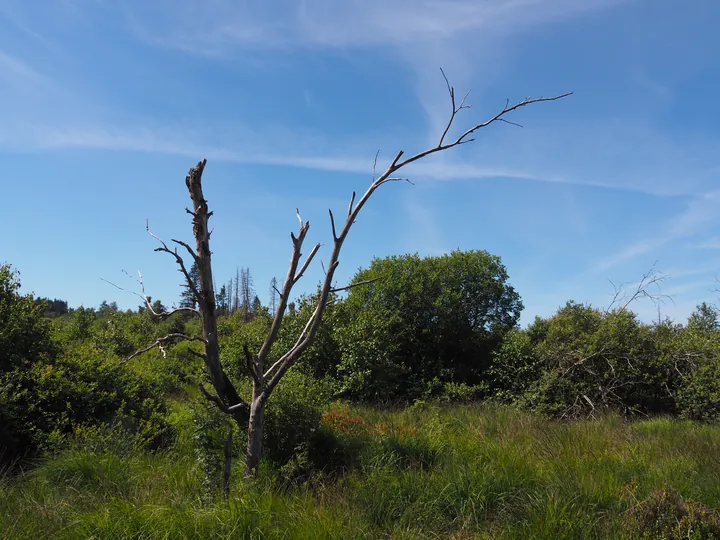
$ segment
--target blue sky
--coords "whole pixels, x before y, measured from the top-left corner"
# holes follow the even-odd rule
[[[460,93],[471,88],[470,108],[456,120],[459,129],[489,118],[509,101],[573,91],[571,98],[521,109],[510,118],[525,127],[496,124],[480,132],[477,141],[414,165],[405,172],[415,184],[391,183],[378,190],[350,235],[337,275],[341,283],[376,256],[405,253],[438,254],[455,249],[484,249],[501,256],[525,304],[523,323],[550,314],[568,299],[607,306],[615,283],[637,281],[652,265],[669,277],[662,290],[673,298],[662,306],[662,314],[682,321],[701,300],[716,301],[720,259],[720,47],[720,2],[708,0],[679,3],[674,0],[306,0],[302,2],[238,0],[0,0],[0,155],[3,165],[0,258],[20,269],[25,290],[87,306],[114,299],[124,308],[137,306],[137,297],[114,289],[100,278],[137,290],[137,285],[121,271],[142,271],[148,294],[170,304],[178,299],[180,278],[170,258],[152,251],[156,244],[145,232],[145,219],[159,237],[191,239],[184,178],[189,167],[206,156],[205,193],[215,214],[213,244],[216,281],[228,280],[238,266],[249,266],[259,295],[266,300],[270,278],[284,276],[290,253],[289,231],[296,229],[295,207],[312,223],[307,243],[330,241],[327,207],[343,211],[353,190],[364,191],[370,181],[374,154],[380,149],[379,167],[388,163],[399,149],[413,153],[437,142],[450,108],[440,66]],[[646,321],[657,317],[657,309],[647,301],[634,307]],[[313,289],[322,272],[316,264],[298,291]]]

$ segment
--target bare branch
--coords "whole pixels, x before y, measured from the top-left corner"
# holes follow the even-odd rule
[[[447,86],[448,92],[450,96],[452,108],[450,118],[441,136],[439,141],[438,146],[442,146],[445,138],[451,126],[458,111],[456,108],[455,103],[454,88],[450,84],[442,68],[439,68],[445,81]]]
[[[204,343],[207,341],[202,338],[197,336],[191,336],[180,333],[171,333],[158,339],[152,344],[144,348],[137,351],[123,361],[127,362],[138,356],[147,352],[156,347],[161,351],[164,357],[166,357],[166,352],[164,347],[170,344],[180,341],[199,341]]]
[[[669,296],[661,293],[661,284],[670,277],[656,271],[657,260],[648,271],[644,273],[640,280],[635,286],[631,293],[626,293],[625,288],[631,283],[623,283],[617,286],[611,281],[610,282],[614,289],[613,297],[605,312],[608,313],[614,309],[621,311],[625,311],[634,302],[643,298],[648,299],[659,307],[667,299],[673,302],[675,301]],[[652,287],[658,290],[656,292],[651,292]]]
[[[470,90],[466,93],[461,102],[460,106],[456,106],[454,87],[451,86],[442,68],[440,70],[446,83],[451,102],[451,114],[448,122],[439,140],[438,146],[443,146],[444,141],[454,121],[455,117],[462,109],[466,109],[471,107],[465,105],[465,102],[470,93]]]
[[[331,226],[333,238],[336,242],[337,238],[334,217],[331,209],[329,209],[329,213],[331,222]]]
[[[313,248],[304,263],[300,270],[293,279],[293,284],[297,282],[301,278],[321,246],[318,242]]]
[[[499,118],[498,121],[512,125],[518,127],[523,128],[524,126],[518,123],[507,120],[503,118]]]
[[[399,182],[404,182],[402,181],[412,184],[410,185],[414,185],[414,183],[407,178],[401,177],[388,177],[378,184],[378,186],[388,182],[398,181]]]
[[[461,141],[471,134],[478,130],[488,126],[496,121],[500,120],[504,115],[517,109],[534,103],[554,101],[567,97],[573,94],[573,91],[559,95],[545,98],[546,97],[532,98],[528,97],[512,106],[508,107],[507,104],[505,108],[490,119],[467,130],[457,139],[455,144]]]
[[[352,214],[354,202],[355,201],[356,193],[357,192],[353,191],[352,194],[348,209],[348,216],[350,216]]]
[[[471,92],[471,90],[468,90],[468,91],[463,98],[460,105],[458,109],[468,109],[472,107],[469,105],[466,106],[465,103]]]
[[[175,308],[170,311],[160,312],[161,313],[155,312],[149,301],[149,299],[145,294],[144,286],[140,272],[138,272],[139,276],[138,282],[140,283],[142,294],[140,294],[134,291],[129,291],[118,285],[103,278],[99,278],[103,281],[124,292],[128,292],[142,299],[148,310],[153,316],[162,320],[167,318],[176,313],[190,313],[194,315],[200,315],[199,311],[193,308],[187,307],[183,307]]]
[[[390,169],[397,170],[397,168],[399,168],[397,164],[398,164],[399,159],[404,155],[404,151],[400,150],[394,159],[389,168]]]
[[[184,261],[177,252],[178,249],[170,250],[165,242],[149,230],[149,220],[146,220],[146,230],[150,236],[157,240],[163,247],[155,248],[155,251],[160,252],[165,252],[173,256],[179,266],[179,270],[185,277],[188,288],[193,292],[193,296],[200,305],[203,305],[203,299],[193,281],[184,263]],[[198,260],[196,255],[190,250],[196,261]]]
[[[217,406],[220,411],[226,414],[231,414],[228,408],[223,402],[217,395],[211,394],[207,391],[202,383],[199,384],[199,389],[205,398],[213,403]]]
[[[280,359],[275,362],[264,374],[264,378],[266,381],[268,377],[270,373],[271,373],[286,360],[286,355],[283,355]]]
[[[264,379],[267,380],[268,376],[278,367],[288,363],[290,359],[292,359],[294,353],[299,346],[305,339],[310,328],[314,325],[318,315],[318,313],[322,314],[322,309],[321,311],[319,303],[298,337],[294,346],[272,365],[264,374]],[[268,396],[272,390],[272,386],[268,392]]]
[[[202,361],[206,360],[206,358],[205,354],[200,353],[192,349],[188,349],[189,352],[194,356],[198,358],[204,360]]]
[[[301,223],[300,229],[297,237],[292,233],[293,248],[290,263],[280,296],[280,301],[278,306],[269,332],[256,358],[257,371],[262,373],[265,360],[277,338],[279,330],[283,320],[293,286],[305,270],[319,248],[319,245],[316,246],[306,260],[301,273],[297,275],[297,270],[301,254],[302,245],[309,228],[309,222]]]
[[[372,175],[372,182],[374,182],[375,181],[376,171],[377,162],[380,151],[378,148],[378,150],[376,153],[373,164]]]
[[[331,289],[331,293],[335,293],[343,291],[349,290],[356,287],[373,283],[381,279],[380,277],[376,278],[359,282],[353,283],[343,287]]]
[[[171,239],[172,242],[176,243],[181,246],[186,248],[186,249],[196,263],[198,262],[198,258],[195,252],[190,246],[190,245],[185,242],[175,239]]]
[[[467,138],[477,131],[490,125],[502,119],[503,116],[519,108],[536,103],[554,101],[570,96],[573,92],[563,94],[551,97],[527,98],[511,106],[507,104],[501,111],[489,119],[468,129],[464,132],[454,141],[446,144],[443,137],[438,145],[434,147],[418,153],[402,161],[399,161],[402,151],[396,157],[386,171],[380,178],[386,175],[388,176],[399,169],[413,162],[423,158],[431,154],[473,141]],[[455,119],[453,115],[448,125]],[[468,108],[468,106],[463,106],[463,108]]]
[[[199,388],[204,397],[216,405],[220,411],[226,414],[231,415],[241,411],[245,413],[251,409],[248,404],[241,400],[237,404],[230,406],[226,405],[217,395],[212,394],[205,389],[204,385],[200,382]]]

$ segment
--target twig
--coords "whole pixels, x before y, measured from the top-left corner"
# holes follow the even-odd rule
[[[185,266],[184,261],[177,252],[177,249],[173,250],[170,250],[166,243],[156,235],[149,230],[149,220],[146,220],[146,230],[148,234],[159,242],[162,247],[155,248],[155,252],[165,252],[174,257],[179,266],[179,270],[184,276],[186,280],[188,288],[193,292],[193,296],[201,306],[204,302],[190,275]],[[211,213],[207,214],[209,218]]]
[[[317,243],[313,248],[304,263],[300,270],[293,279],[293,284],[297,282],[301,278],[311,262],[316,254],[320,247],[320,243]]]
[[[158,339],[152,344],[144,348],[137,351],[123,361],[128,362],[134,358],[149,351],[157,346],[165,358],[166,356],[166,352],[164,346],[180,341],[198,341],[206,343],[206,340],[197,336],[191,336],[180,333],[171,333]]]
[[[373,283],[381,279],[380,276],[376,278],[372,279],[354,283],[348,285],[343,287],[335,288],[331,289],[331,293],[335,293],[344,291],[349,290],[356,287]]]

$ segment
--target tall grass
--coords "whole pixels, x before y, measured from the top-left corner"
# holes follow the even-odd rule
[[[29,472],[0,481],[0,538],[495,538],[502,539],[639,538],[668,537],[668,526],[683,538],[716,538],[713,508],[720,507],[720,427],[661,418],[628,424],[618,417],[575,423],[559,423],[506,407],[479,405],[441,408],[419,405],[402,411],[335,407],[323,417],[329,439],[352,456],[341,471],[311,474],[292,481],[266,462],[257,480],[247,483],[236,480],[231,498],[224,502],[217,493],[207,496],[202,469],[187,445],[155,454],[75,449],[39,464]],[[240,479],[240,463],[233,476]]]

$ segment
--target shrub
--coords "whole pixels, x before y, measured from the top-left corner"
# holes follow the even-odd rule
[[[325,382],[308,377],[297,371],[291,370],[277,387],[267,405],[264,434],[264,455],[275,463],[282,465],[288,462],[294,455],[312,451],[313,442],[320,428],[321,410],[328,402],[330,397],[330,390]]]
[[[484,251],[453,252],[447,256],[421,258],[416,255],[398,256],[373,260],[369,268],[356,273],[353,282],[374,281],[351,289],[341,307],[346,313],[335,334],[343,360],[337,369],[342,391],[347,397],[368,400],[414,399],[425,395],[435,379],[441,383],[462,383],[475,386],[483,381],[493,350],[501,341],[505,333],[516,326],[522,307],[519,295],[508,283],[508,275],[499,258]]]
[[[523,401],[531,406],[549,414],[565,417],[580,417],[601,414],[608,410],[616,410],[625,414],[673,412],[674,407],[672,374],[665,358],[658,353],[658,343],[650,328],[640,323],[632,312],[621,310],[604,313],[589,306],[570,302],[554,316],[540,325],[536,323],[529,335],[538,340],[531,355],[525,359],[516,358],[515,363],[530,371],[524,375],[536,374],[536,381],[526,389]],[[521,347],[521,355],[528,355],[527,343],[510,344]],[[508,370],[498,366],[501,372]]]
[[[42,447],[52,447],[57,440],[74,432],[78,427],[96,425],[120,419],[128,433],[138,437],[146,446],[152,448],[166,444],[169,434],[163,419],[164,408],[159,390],[154,384],[128,368],[117,357],[107,356],[90,345],[83,343],[53,362],[36,362],[24,369],[11,371],[0,376],[0,402],[5,419],[15,445],[6,451],[6,459],[34,453]]]
[[[514,329],[506,334],[501,345],[493,352],[493,361],[487,373],[486,382],[489,395],[497,400],[505,402],[512,402],[517,400],[526,393],[531,386],[540,376],[542,366],[533,349],[529,333]]]
[[[720,358],[714,358],[705,361],[689,373],[676,393],[677,405],[681,416],[691,419],[710,422],[720,420]]]
[[[45,361],[53,357],[55,351],[51,342],[48,321],[42,317],[43,306],[36,304],[32,295],[20,295],[19,290],[21,285],[18,272],[13,270],[9,264],[0,265],[0,374],[16,369],[22,369],[38,361]]]
[[[440,387],[440,391],[436,398],[440,403],[468,403],[476,400],[485,394],[485,385],[469,385],[465,383],[445,382]]]

